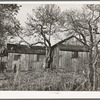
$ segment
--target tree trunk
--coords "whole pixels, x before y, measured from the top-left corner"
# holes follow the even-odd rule
[[[94,91],[97,90],[96,84],[97,82],[97,77],[96,73],[97,67],[98,55],[98,48],[97,44],[95,44],[94,51],[94,60],[93,64],[94,72],[94,80],[93,89]]]
[[[94,75],[94,70],[92,64],[93,66],[92,61],[93,61],[92,54],[92,49],[90,49],[89,56],[89,72],[90,70],[89,75],[89,84],[90,82],[89,86],[89,90],[93,90],[93,85],[94,79],[93,81]]]
[[[51,64],[52,62],[53,57],[52,56],[52,50],[50,46],[47,50],[45,62],[45,68],[52,68]]]

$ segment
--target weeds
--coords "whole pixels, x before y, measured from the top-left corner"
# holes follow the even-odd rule
[[[34,69],[27,71],[23,71],[19,73],[19,79],[20,79],[18,83],[17,81],[14,85],[14,79],[13,74],[14,73],[10,72],[6,75],[8,75],[11,77],[7,79],[6,80],[5,82],[3,81],[5,83],[7,84],[3,84],[0,88],[0,90],[10,90],[8,91],[12,90],[17,91],[17,90],[26,91],[67,91],[72,90],[73,86],[74,85],[83,82],[81,81],[85,79],[83,78],[78,75],[77,75],[76,79],[77,79],[75,83],[73,85],[72,81],[73,77],[73,73],[64,72],[64,73],[57,70],[58,69],[51,71],[53,70],[46,70],[42,68],[34,68]]]

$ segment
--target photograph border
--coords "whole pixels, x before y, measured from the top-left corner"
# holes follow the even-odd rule
[[[61,93],[60,91],[54,91],[46,92],[45,90],[46,94],[39,91],[40,92],[34,91],[36,92],[30,91],[11,91],[13,92],[9,91],[0,91],[0,100],[10,100],[8,99],[13,100],[23,100],[21,99],[28,100],[35,100],[33,99],[42,100],[42,99],[45,100],[43,99],[50,100],[54,100],[52,99],[56,100],[54,99],[60,100],[64,99],[69,100],[90,100],[88,99],[93,100],[99,100],[100,98],[100,92],[97,91],[96,93],[92,92],[89,92],[81,91],[81,93],[79,92],[71,92],[67,91],[69,92],[65,91],[67,92],[66,94],[64,90],[64,92]],[[58,0],[54,0],[56,1],[50,0],[0,0],[0,3],[13,3],[11,2],[16,3],[23,3],[21,2],[25,3],[30,2],[28,3],[34,2],[38,3],[42,1],[44,2],[42,3],[49,2],[63,2],[61,3],[66,2],[72,2],[70,3],[77,2],[75,3],[80,2],[80,3],[85,2],[100,2],[99,0],[70,0],[72,1],[68,0],[62,0],[64,1]],[[47,95],[49,96],[46,96]]]

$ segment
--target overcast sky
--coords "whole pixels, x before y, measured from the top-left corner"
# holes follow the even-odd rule
[[[18,18],[22,26],[25,26],[25,22],[27,19],[27,13],[32,14],[32,9],[33,9],[41,5],[42,4],[21,4],[22,6],[19,11],[18,15],[17,16],[17,20]],[[62,9],[60,10],[71,9],[79,9],[80,10],[83,5],[81,4],[56,4]]]
[[[34,4],[32,3],[32,4],[19,4],[23,6],[20,8],[18,15],[16,16],[17,18],[20,22],[22,26],[25,26],[25,23],[27,19],[27,14],[32,14],[32,9],[34,9],[42,4]],[[83,5],[83,4],[76,4],[74,3],[74,4],[62,4],[63,3],[59,4],[58,3],[56,5],[58,5],[61,8],[62,11],[66,10],[66,9],[77,9],[77,10],[81,10],[82,7]],[[26,37],[23,38],[25,39],[27,42],[29,42],[29,43],[33,43],[32,41],[34,40],[32,38],[26,38]],[[58,41],[52,38],[51,38],[52,44],[55,44]],[[18,38],[14,40],[14,39],[9,40],[12,41],[12,43],[14,43],[14,41],[16,40],[16,41],[20,41],[20,38]],[[43,4],[43,3],[42,3]]]

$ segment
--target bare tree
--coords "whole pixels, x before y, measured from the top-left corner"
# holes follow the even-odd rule
[[[65,24],[63,25],[64,27],[64,31],[73,33],[77,36],[78,36],[81,41],[85,43],[84,44],[88,46],[89,48],[89,80],[90,86],[89,84],[90,88],[88,89],[93,90],[95,90],[95,67],[94,65],[96,64],[98,52],[98,44],[100,40],[100,38],[98,37],[99,38],[98,40],[96,36],[97,34],[99,35],[99,28],[98,24],[100,23],[100,5],[88,4],[90,5],[84,5],[83,9],[81,9],[83,10],[79,12],[76,10],[69,10],[71,11],[66,10],[64,13],[65,17]]]
[[[51,67],[52,57],[51,41],[50,41],[52,36],[58,31],[59,31],[60,21],[62,17],[62,15],[60,9],[57,5],[51,4],[44,4],[46,5],[42,5],[37,8],[38,9],[33,9],[33,15],[28,15],[28,20],[26,24],[27,24],[27,28],[28,34],[26,35],[30,36],[34,36],[33,40],[34,38],[36,42],[32,44],[32,45],[40,43],[41,44],[45,46],[46,48],[46,58],[45,63],[46,61],[46,66],[44,67],[49,68]]]

